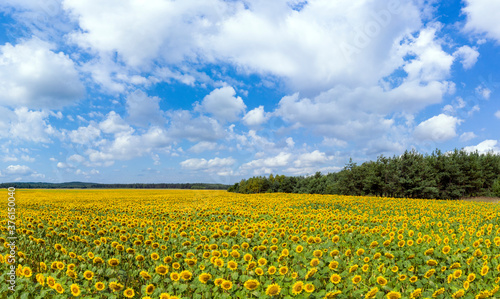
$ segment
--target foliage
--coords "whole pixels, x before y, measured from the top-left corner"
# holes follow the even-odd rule
[[[499,189],[493,184],[500,179],[500,155],[495,155],[491,153],[483,154],[455,150],[444,154],[438,150],[434,151],[431,155],[423,155],[413,150],[405,151],[402,155],[389,158],[382,156],[378,157],[377,161],[371,161],[358,165],[351,160],[340,172],[323,175],[319,172],[312,176],[304,177],[287,177],[278,175],[267,178],[262,176],[243,180],[231,187],[228,191],[248,194],[252,193],[273,192],[320,194],[363,195],[387,196],[405,198],[421,198],[454,199],[473,196],[489,195]]]
[[[12,182],[10,183],[1,183],[0,188],[14,187],[18,189],[117,189],[121,188],[140,189],[198,189],[225,190],[230,186],[221,184],[194,183],[162,183],[154,184],[150,183],[116,184],[105,184],[81,182],[50,183],[40,182]]]
[[[411,298],[498,298],[500,275],[500,206],[486,203],[343,196],[335,195],[263,194],[246,195],[216,191],[165,190],[16,190],[17,218],[17,265],[16,292],[9,293],[6,282],[0,286],[0,298],[72,298],[77,295],[81,298],[252,298]],[[7,268],[9,250],[5,245],[0,248],[0,261]],[[7,221],[3,221],[1,243],[6,244]],[[5,282],[9,272],[1,271],[0,279]],[[328,176],[317,176],[319,181]]]

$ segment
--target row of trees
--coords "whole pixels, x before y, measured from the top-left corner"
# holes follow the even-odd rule
[[[235,184],[227,190],[231,192],[248,193],[276,192],[297,193],[354,195],[368,195],[392,197],[419,198],[453,199],[476,196],[500,196],[500,156],[492,153],[482,154],[475,152],[470,153],[463,150],[456,150],[446,153],[436,150],[430,155],[424,155],[412,150],[399,156],[387,157],[381,156],[375,161],[371,161],[358,165],[351,160],[340,172],[323,175],[319,172],[312,176],[304,177],[289,177],[282,175],[263,177],[253,177]]]
[[[32,188],[43,189],[116,189],[126,188],[131,189],[205,189],[226,190],[230,185],[218,184],[196,183],[159,183],[155,184],[143,183],[121,184],[102,184],[98,183],[76,182],[55,183],[37,182],[14,182],[12,183],[1,183],[0,188],[14,187],[20,189],[28,189]]]

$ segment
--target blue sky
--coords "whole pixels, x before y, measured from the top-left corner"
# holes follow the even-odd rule
[[[426,154],[437,148],[447,151],[455,148],[500,153],[500,27],[497,20],[500,2],[495,0],[437,1],[411,0],[331,1],[278,0],[274,1],[167,0],[47,0],[6,0],[0,6],[0,181],[44,181],[49,182],[82,181],[108,183],[159,182],[198,182],[231,184],[247,177],[268,174],[306,175],[339,171],[351,157],[358,164],[381,155],[392,156],[413,148]]]

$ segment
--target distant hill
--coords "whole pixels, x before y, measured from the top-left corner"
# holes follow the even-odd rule
[[[87,182],[70,182],[58,183],[36,182],[11,182],[9,183],[1,183],[0,188],[14,187],[18,189],[113,189],[119,189],[123,188],[134,189],[194,189],[207,190],[211,189],[220,190],[227,190],[230,185],[199,183],[162,183],[152,184],[144,183],[122,184],[106,184]]]

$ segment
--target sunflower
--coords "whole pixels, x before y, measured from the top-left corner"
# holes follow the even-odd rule
[[[116,266],[120,263],[118,259],[114,258],[112,258],[108,260],[108,264],[111,266]]]
[[[244,260],[248,262],[252,260],[253,258],[254,257],[250,254],[248,253],[244,255],[243,258]]]
[[[410,295],[410,298],[413,298],[411,299],[415,298],[420,297],[422,293],[422,289],[420,288],[415,289]]]
[[[22,275],[27,278],[31,277],[32,275],[32,270],[28,267],[24,267],[22,270]]]
[[[251,280],[247,280],[244,284],[244,287],[249,290],[251,291],[257,289],[259,287],[260,283],[258,281],[254,279],[249,279]]]
[[[398,276],[398,280],[402,281],[406,280],[407,276],[408,275],[402,274]]]
[[[105,284],[102,282],[97,282],[94,286],[97,291],[101,291],[105,289]]]
[[[170,275],[171,280],[174,281],[179,281],[180,277],[179,273],[175,272],[172,272]]]
[[[133,289],[129,288],[128,288],[124,290],[124,293],[123,293],[126,298],[133,298],[135,295],[135,293]]]
[[[57,283],[56,283],[53,288],[54,289],[60,294],[62,294],[64,291],[64,289],[61,284]]]
[[[277,269],[275,266],[272,266],[268,268],[268,274],[273,275],[276,273]]]
[[[470,282],[466,280],[465,282],[464,280],[463,287],[466,291],[467,290],[469,289],[470,283]]]
[[[433,293],[432,297],[434,298],[444,293],[445,292],[445,288],[441,288],[437,290]]]
[[[435,266],[439,263],[435,260],[433,259],[431,259],[426,262],[427,264],[427,265],[431,266]]]
[[[255,273],[260,276],[264,274],[264,270],[261,268],[259,267],[255,269]]]
[[[88,280],[92,280],[94,275],[94,273],[92,271],[88,270],[83,273],[84,278]]]
[[[375,288],[372,288],[365,296],[365,298],[371,298],[375,297],[376,293],[377,294],[379,290],[376,286]]]
[[[337,261],[331,261],[328,266],[330,270],[333,270],[337,268],[339,264]]]
[[[485,265],[481,268],[480,275],[483,276],[487,275],[487,274],[489,271],[489,267],[486,265]]]
[[[281,288],[278,284],[274,283],[267,286],[265,294],[269,296],[274,296],[280,294]]]
[[[262,258],[258,259],[258,262],[259,266],[263,266],[267,264],[267,260],[265,258]]]
[[[235,270],[239,267],[238,266],[237,262],[236,262],[233,260],[232,260],[228,262],[227,265],[228,268],[234,271]]]
[[[54,287],[56,283],[55,278],[51,277],[53,276],[48,276],[47,279],[47,285],[52,288],[54,288]]]
[[[352,266],[349,268],[349,273],[355,272],[358,268],[358,265],[356,264]]]
[[[298,245],[295,250],[296,250],[297,253],[301,253],[303,250],[303,246],[299,245]]]
[[[113,292],[120,291],[124,286],[122,284],[118,283],[115,281],[109,283],[109,287]]]
[[[386,294],[386,297],[389,299],[399,299],[401,298],[401,294],[398,292],[394,291],[390,291],[390,292]]]
[[[200,274],[198,278],[200,282],[206,284],[212,277],[212,275],[208,273],[204,273]]]
[[[155,286],[152,284],[150,284],[146,286],[145,291],[147,295],[151,295],[154,291],[155,290]]]
[[[283,266],[279,268],[279,274],[282,275],[286,275],[288,272],[288,268],[287,266]]]
[[[376,280],[379,285],[384,286],[387,284],[387,279],[383,278],[385,277],[379,276]]]
[[[104,262],[104,260],[100,257],[96,257],[93,259],[93,263],[96,264],[103,264]]]
[[[307,273],[305,277],[305,279],[307,279],[315,275],[317,272],[318,271],[317,268],[311,268]]]
[[[159,254],[157,253],[151,253],[151,259],[155,260],[155,261],[159,259]]]
[[[472,282],[475,280],[476,276],[474,273],[470,273],[467,277],[467,281]]]
[[[155,270],[156,273],[163,276],[167,274],[168,272],[169,271],[167,266],[164,265],[160,265],[156,267]]]
[[[142,255],[140,254],[136,256],[135,259],[139,262],[143,262],[145,259],[146,258]]]
[[[191,280],[192,276],[192,273],[190,272],[191,271],[185,270],[180,273],[180,277],[185,281]]]
[[[362,279],[363,278],[359,275],[355,275],[352,279],[352,283],[355,284],[359,283]]]
[[[152,278],[150,274],[146,271],[142,271],[139,273],[142,278],[146,280],[150,279]]]
[[[364,264],[361,269],[363,272],[367,272],[369,269],[369,265],[368,264]]]
[[[453,273],[453,278],[457,279],[461,277],[462,273],[462,270],[455,270]]]
[[[305,292],[310,293],[312,293],[315,289],[314,285],[310,283],[306,284],[305,283],[304,288]]]
[[[73,279],[76,279],[77,278],[77,274],[76,272],[71,270],[67,270],[66,273],[67,276]]]
[[[460,298],[464,296],[465,292],[463,289],[461,289],[452,294],[452,298],[457,299],[455,298]]]
[[[56,266],[58,270],[63,270],[65,268],[65,264],[62,262],[57,262],[57,265]]]
[[[70,288],[71,294],[75,297],[80,296],[81,292],[81,291],[78,285],[76,284],[72,284]]]
[[[432,276],[436,272],[435,269],[431,269],[427,271],[424,275],[425,278],[428,278]]]
[[[219,286],[223,283],[221,282],[224,282],[224,279],[222,278],[216,278],[214,281],[214,285]]]
[[[443,254],[447,254],[451,251],[451,247],[447,245],[442,248],[442,252]]]
[[[233,287],[233,283],[231,281],[225,280],[221,283],[221,288],[225,290],[229,290]]]
[[[414,282],[418,281],[418,277],[416,276],[411,276],[413,277],[409,277],[411,278],[409,279],[411,283],[416,283]]]
[[[340,283],[341,279],[341,276],[337,274],[332,274],[330,278],[330,281],[335,284],[336,284]]]
[[[292,293],[293,295],[297,295],[301,293],[303,290],[304,285],[302,281],[298,281],[294,283],[292,287]]]

